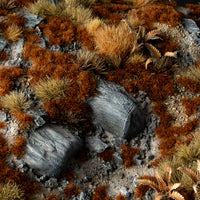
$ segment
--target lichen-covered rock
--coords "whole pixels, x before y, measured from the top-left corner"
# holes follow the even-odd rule
[[[69,159],[78,151],[82,144],[82,142],[80,138],[76,136],[72,135],[68,129],[63,127],[51,124],[52,125],[46,125],[42,127],[31,133],[28,139],[26,149],[26,153],[23,157],[23,159],[37,174],[41,175],[54,176],[58,176]]]
[[[44,18],[40,17],[36,15],[25,13],[24,12],[23,17],[27,19],[27,21],[25,25],[25,28],[31,29],[36,27]]]
[[[145,125],[145,119],[143,114],[136,104],[134,100],[133,96],[126,92],[124,88],[115,84],[104,81],[100,81],[97,88],[98,94],[94,97],[88,100],[88,102],[92,109],[94,118],[99,125],[103,127],[103,129],[111,133],[120,137],[129,139],[135,137],[138,133],[144,129]]]

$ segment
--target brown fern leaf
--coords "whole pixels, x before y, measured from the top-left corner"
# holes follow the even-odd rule
[[[190,169],[185,167],[179,167],[178,170],[179,170],[187,175],[196,183],[198,180],[197,174]]]
[[[147,185],[154,189],[158,192],[160,192],[160,190],[159,186],[156,182],[146,179],[139,179],[134,181],[142,184]]]
[[[170,166],[167,166],[166,169],[164,176],[164,180],[166,180],[169,185],[170,183],[170,182],[172,170]]]
[[[157,35],[161,33],[161,31],[156,29],[155,30],[149,31],[146,35],[146,41],[151,40],[158,40],[156,39],[162,40],[162,38],[158,36]]]
[[[161,54],[159,50],[151,44],[149,43],[145,43],[145,46],[155,57],[160,58],[161,56]]]
[[[178,192],[177,191],[173,191],[170,195],[169,193],[169,197],[175,200],[184,200],[184,197]]]
[[[160,190],[163,191],[167,191],[168,189],[168,188],[165,182],[157,170],[154,172],[156,172],[156,176],[159,186]]]
[[[198,200],[200,200],[200,182],[197,182],[197,184],[193,185],[194,192],[196,193]]]

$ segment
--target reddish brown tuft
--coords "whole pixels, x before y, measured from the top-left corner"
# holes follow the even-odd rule
[[[120,194],[116,196],[116,200],[128,200],[121,194]]]
[[[99,157],[107,162],[112,161],[110,160],[114,160],[113,159],[114,150],[112,149],[107,149],[105,150],[97,156],[99,156]]]
[[[107,196],[107,191],[105,190],[107,190],[105,185],[101,185],[103,186],[100,186],[96,188],[95,187],[94,193],[92,197],[92,200],[111,200],[109,196]]]
[[[74,176],[74,171],[71,169],[66,169],[65,172],[65,176],[67,181],[72,182],[73,182],[75,177]]]
[[[43,200],[62,200],[60,198],[53,194],[52,194],[47,197],[48,198]]]
[[[178,83],[190,90],[191,92],[195,93],[199,93],[200,91],[200,83],[197,81],[193,81],[188,78],[184,77],[180,77],[178,80]]]
[[[200,97],[196,97],[192,99],[188,98],[183,98],[182,101],[184,108],[185,106],[185,111],[186,115],[191,116],[193,114],[197,113],[198,111],[198,107],[200,104]]]
[[[68,198],[74,196],[72,195],[77,196],[80,194],[80,189],[72,184],[68,184],[70,185],[66,186],[64,193],[64,196]]]
[[[12,154],[18,157],[18,158],[22,158],[22,157],[25,153],[26,139],[24,137],[20,136],[18,136],[17,141],[12,145],[11,146],[10,150]]]

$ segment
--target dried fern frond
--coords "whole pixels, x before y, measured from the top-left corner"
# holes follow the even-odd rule
[[[10,25],[3,33],[3,35],[8,42],[11,43],[17,41],[22,38],[22,29],[14,24]]]
[[[184,197],[179,193],[175,191],[174,191],[168,196],[171,198],[175,200],[184,200]]]
[[[11,91],[13,92],[9,92],[11,93],[4,95],[6,96],[1,97],[0,101],[2,106],[6,109],[11,110],[9,111],[18,110],[24,111],[30,108],[32,103],[29,99],[27,102],[27,99],[25,95],[21,92]]]
[[[15,2],[15,0],[0,0],[0,9],[3,9],[8,10],[12,9],[16,7]]]
[[[38,82],[34,87],[35,91],[35,94],[43,101],[48,101],[57,99],[62,98],[64,98],[69,87],[71,82],[67,79],[60,79],[62,80],[57,79],[57,80],[50,77],[47,77],[47,78],[43,80]]]
[[[195,182],[199,181],[198,180],[197,174],[190,169],[185,167],[179,167],[178,170],[179,170],[187,175]]]
[[[133,0],[133,4],[135,8],[139,8],[144,7],[148,5],[152,4],[156,2],[158,2],[158,0]]]

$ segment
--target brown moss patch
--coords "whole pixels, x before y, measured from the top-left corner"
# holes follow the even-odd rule
[[[53,194],[49,195],[46,199],[43,200],[60,200],[60,198]]]
[[[0,61],[8,61],[9,59],[9,57],[8,57],[6,52],[2,51],[0,51]]]
[[[112,159],[113,161],[114,156],[113,158],[114,150],[112,149],[107,149],[102,152],[103,153],[98,154],[99,157],[107,162],[111,161]]]
[[[182,101],[183,107],[184,105],[186,115],[191,116],[193,114],[197,113],[198,111],[198,107],[200,104],[200,97],[196,97],[192,99],[188,98],[183,98]]]
[[[200,85],[199,81],[195,81],[191,80],[188,78],[184,77],[180,77],[177,81],[178,81],[178,83],[184,87],[185,87],[191,91],[193,93],[199,93],[200,91]]]
[[[112,199],[108,196],[107,195],[107,191],[105,190],[107,190],[105,185],[101,185],[103,186],[100,186],[96,188],[95,187],[94,193],[92,197],[92,200],[110,200]]]
[[[127,168],[131,168],[129,167],[134,166],[134,164],[133,160],[134,156],[140,153],[140,150],[138,148],[134,148],[130,147],[125,144],[124,143],[121,147],[121,155],[123,159],[125,167]]]
[[[72,184],[70,184],[67,186],[66,187],[64,191],[64,196],[68,198],[74,196],[72,195],[77,196],[80,194],[80,189]]]
[[[12,145],[11,146],[10,150],[12,154],[18,157],[18,158],[22,158],[22,157],[26,152],[25,153],[26,139],[24,137],[20,136],[19,135],[15,143]]]

